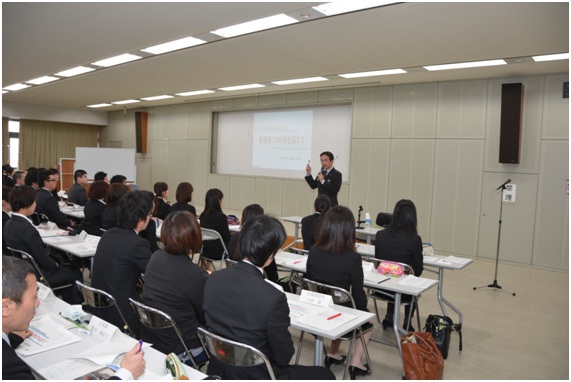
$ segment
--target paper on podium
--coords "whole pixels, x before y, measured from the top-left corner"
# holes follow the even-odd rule
[[[297,320],[298,323],[303,324],[320,329],[325,331],[329,331],[334,329],[356,318],[356,316],[348,313],[343,313],[333,309],[329,308],[321,308],[314,312],[306,315],[302,317]]]
[[[49,313],[35,318],[31,321],[29,329],[32,331],[32,335],[24,340],[20,346],[16,350],[21,356],[29,356],[72,343],[80,341],[80,338],[66,329],[69,324],[67,321],[53,313]]]

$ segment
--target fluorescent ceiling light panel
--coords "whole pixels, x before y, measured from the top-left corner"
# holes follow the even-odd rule
[[[219,88],[220,90],[227,91],[232,91],[239,90],[256,88],[265,87],[264,85],[260,84],[250,84],[246,85],[243,85],[227,87]]]
[[[97,66],[108,67],[140,59],[142,58],[139,56],[134,55],[130,54],[123,54],[121,55],[102,60],[92,63],[92,64]]]
[[[326,3],[312,8],[327,16],[330,16],[354,11],[386,5],[396,3],[391,1],[336,1],[338,2]]]
[[[59,80],[59,78],[50,76],[45,76],[41,77],[27,81],[26,82],[30,84],[37,85],[39,85],[47,83],[54,81]]]
[[[385,75],[400,74],[407,73],[405,70],[401,69],[392,69],[388,70],[382,70],[376,71],[360,72],[343,74],[339,74],[340,77],[347,78],[358,78],[363,77],[380,76]]]
[[[556,60],[568,60],[569,58],[569,53],[563,53],[559,54],[555,54],[547,55],[535,56],[531,57],[533,58],[535,62],[553,61]]]
[[[200,90],[198,91],[193,91],[180,93],[176,93],[176,95],[181,96],[191,96],[205,94],[214,93],[214,91],[210,90]]]
[[[503,65],[508,64],[502,59],[498,60],[494,60],[471,62],[459,63],[439,65],[428,66],[424,66],[425,69],[431,71],[445,70],[458,69],[480,67]]]
[[[180,39],[176,40],[143,49],[142,51],[153,54],[161,54],[173,51],[190,47],[202,44],[204,44],[206,41],[190,37]]]
[[[112,106],[112,104],[106,103],[103,103],[99,104],[88,105],[86,106],[92,108],[96,108]]]
[[[6,90],[2,90],[2,94],[8,93],[8,91]]]
[[[321,77],[308,77],[310,78],[305,78],[286,80],[278,81],[274,81],[271,83],[278,85],[284,85],[295,84],[312,82],[325,81],[327,80],[327,78]]]
[[[140,102],[139,100],[133,99],[128,99],[130,100],[125,100],[121,101],[111,102],[112,104],[119,105],[134,103]]]
[[[158,95],[160,96],[155,96],[143,98],[141,98],[142,100],[149,101],[159,100],[163,99],[174,98],[174,96],[168,95]]]
[[[70,77],[96,70],[92,68],[81,66],[78,67],[74,68],[57,73],[55,75],[63,77]]]
[[[24,89],[30,87],[30,85],[22,84],[23,83],[19,83],[4,87],[2,88],[9,91],[16,91]]]
[[[277,14],[279,15],[272,16],[235,25],[209,32],[226,38],[227,38],[245,34],[291,24],[298,22],[297,20],[284,14]]]

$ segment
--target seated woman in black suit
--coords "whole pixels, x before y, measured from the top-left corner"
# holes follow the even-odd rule
[[[205,199],[205,208],[200,217],[200,223],[201,227],[217,231],[221,236],[227,249],[228,248],[231,236],[228,223],[227,217],[222,211],[221,207],[223,198],[223,194],[221,190],[215,188],[207,191]],[[219,240],[213,241],[205,241],[203,244],[203,253],[206,257],[214,259],[221,259],[223,251],[223,247]]]
[[[107,230],[116,226],[117,226],[117,205],[120,198],[129,192],[127,186],[121,183],[111,183],[109,187],[105,201],[106,202],[106,206],[102,216],[102,228]]]
[[[309,252],[306,277],[311,280],[342,288],[351,292],[357,309],[367,311],[367,296],[363,288],[364,277],[361,256],[356,252],[355,243],[355,220],[353,214],[348,208],[341,206],[335,206],[325,213],[317,229],[315,243],[311,248]],[[361,341],[357,341],[354,350],[349,369],[351,379],[355,379],[356,375],[366,375],[369,371],[368,365],[361,365],[361,357],[364,351]],[[325,360],[325,366],[344,363],[346,356],[341,356],[338,352],[341,340],[333,340]],[[369,341],[372,331],[364,335],[365,342]]]
[[[307,216],[303,218],[301,222],[303,243],[304,249],[309,250],[314,243],[314,238],[317,226],[321,220],[321,217],[329,210],[331,206],[331,202],[328,196],[324,194],[318,196],[315,200],[314,205],[315,213]]]
[[[171,212],[178,211],[186,211],[190,212],[196,216],[196,211],[195,207],[189,204],[192,200],[193,186],[188,182],[182,182],[177,186],[176,193],[176,200],[178,201],[171,206]]]
[[[409,200],[403,199],[396,203],[392,217],[391,223],[383,230],[377,232],[375,244],[375,257],[379,259],[404,263],[408,264],[413,268],[415,276],[420,276],[423,270],[422,243],[421,237],[417,234],[417,215],[415,206],[413,202]],[[393,325],[393,321],[394,303],[388,303],[386,315],[382,323],[383,329]],[[405,324],[402,326],[410,331],[414,331],[409,322],[406,322],[410,312],[410,304],[405,307]],[[402,295],[402,302],[411,301],[411,295]],[[414,314],[414,310],[411,317],[411,319]]]
[[[85,206],[84,211],[85,217],[81,224],[81,228],[91,235],[102,236],[102,221],[103,213],[106,207],[104,200],[107,195],[109,184],[103,181],[94,181],[91,185],[88,192],[88,200]]]
[[[244,226],[247,221],[252,218],[258,216],[263,215],[264,211],[263,207],[258,204],[253,204],[246,206],[243,210],[241,218],[241,226]],[[241,255],[239,246],[239,242],[240,232],[232,235],[228,248],[229,254],[229,258],[236,261],[241,261]],[[268,280],[277,283],[279,282],[279,277],[275,260],[273,260],[270,264],[264,268],[264,272],[266,273]]]
[[[154,204],[153,217],[160,218],[158,219],[164,220],[171,211],[171,206],[167,203],[165,199],[168,198],[169,192],[167,183],[163,182],[158,182],[154,184],[154,194],[155,192]]]
[[[195,216],[186,211],[178,211],[169,214],[163,223],[161,234],[161,240],[165,247],[154,252],[145,270],[145,281],[142,298],[143,303],[160,310],[171,316],[181,331],[185,342],[197,364],[202,363],[207,359],[196,332],[199,326],[203,327],[205,320],[202,308],[204,289],[208,274],[194,263],[189,255],[198,252],[202,243],[200,227]],[[166,354],[173,352],[177,354],[183,353],[184,349],[173,330],[156,330],[143,327],[142,332],[143,339],[148,342],[153,343],[153,347]]]

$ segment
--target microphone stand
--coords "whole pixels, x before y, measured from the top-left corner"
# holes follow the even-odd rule
[[[358,217],[356,230],[361,230],[365,228],[360,226],[362,225],[361,224],[365,222],[361,220],[361,213],[363,210],[362,204],[361,206],[360,204],[358,211]]]
[[[487,287],[490,288],[494,288],[505,291],[505,292],[510,293],[514,296],[516,296],[516,293],[503,288],[498,284],[497,279],[499,259],[499,255],[501,232],[502,219],[503,201],[503,193],[506,188],[506,184],[510,183],[511,181],[509,178],[508,181],[501,185],[495,190],[501,189],[500,206],[500,210],[498,228],[498,233],[497,248],[495,268],[495,273],[493,283],[486,286],[474,287],[473,290]]]

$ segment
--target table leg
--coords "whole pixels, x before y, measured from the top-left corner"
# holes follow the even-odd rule
[[[448,316],[445,305],[447,305],[454,311],[458,314],[459,318],[458,323],[461,325],[463,321],[463,316],[460,310],[458,309],[451,303],[445,298],[443,296],[443,285],[444,269],[439,268],[438,277],[438,283],[437,298],[442,311],[444,316]]]
[[[317,366],[323,366],[323,358],[324,360],[323,349],[324,346],[323,341],[323,337],[319,336],[316,336],[315,339],[314,360],[314,365]]]

